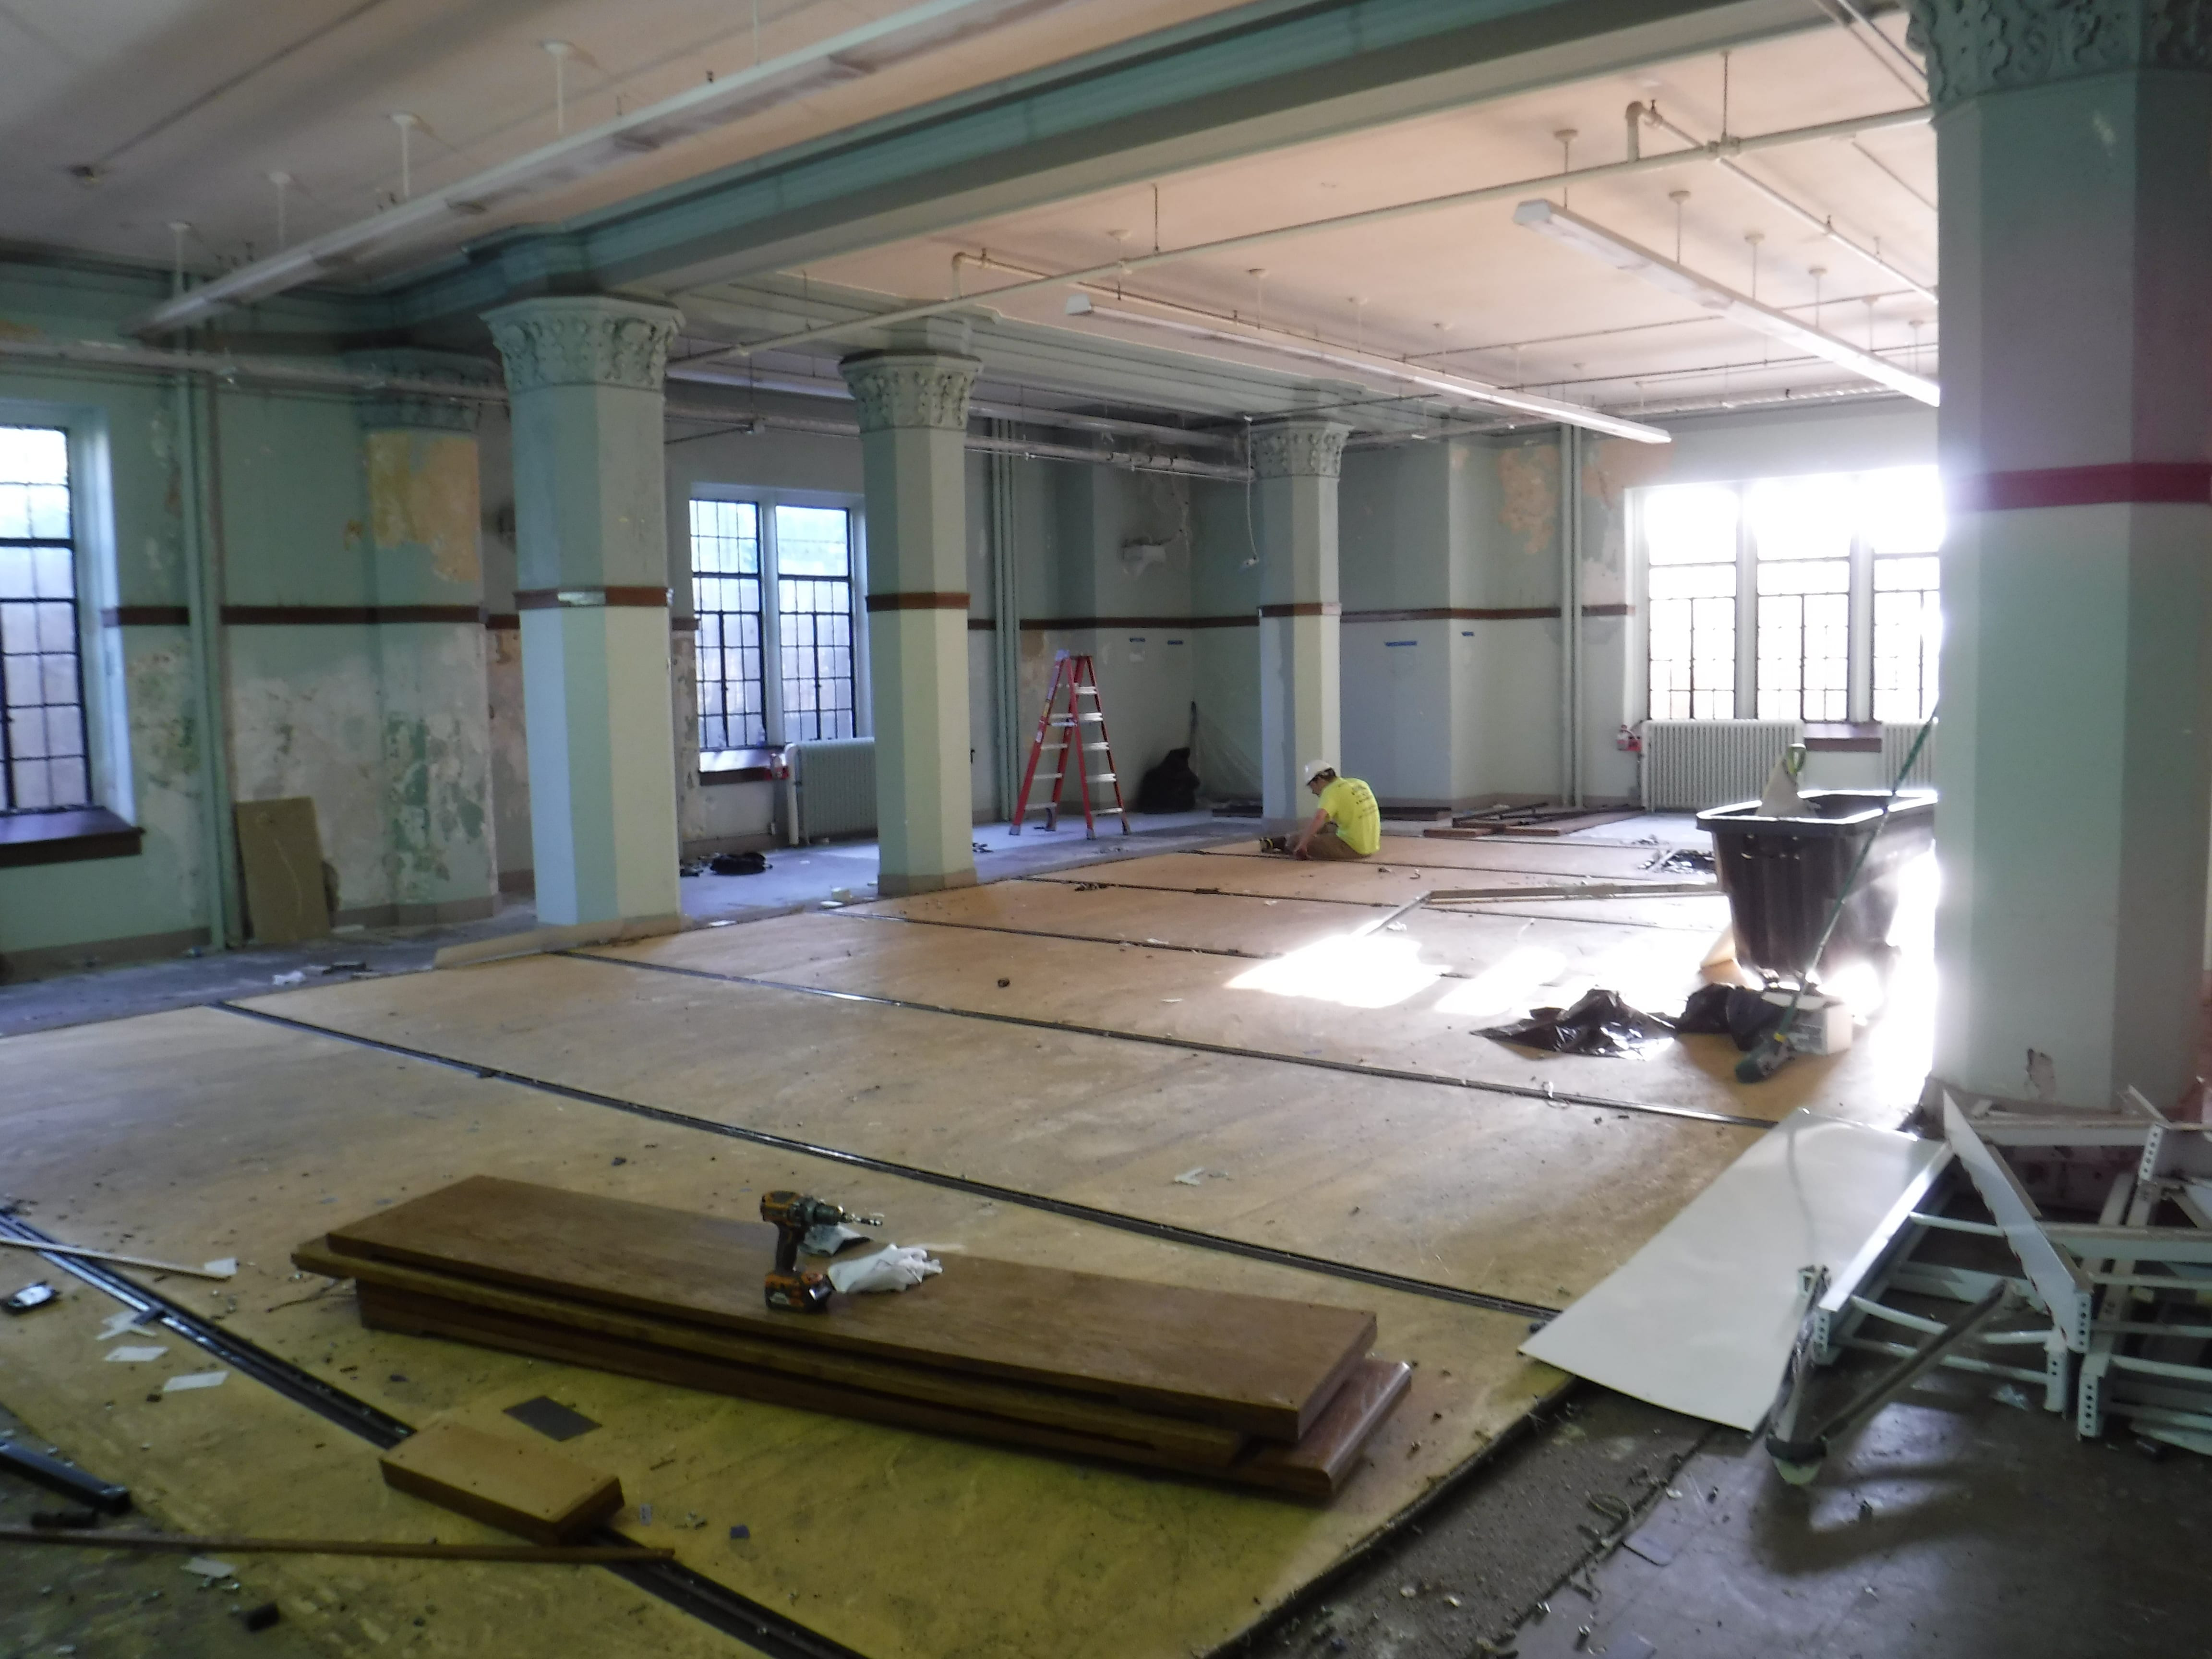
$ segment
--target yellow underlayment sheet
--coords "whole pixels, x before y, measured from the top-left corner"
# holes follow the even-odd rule
[[[1610,1273],[1756,1138],[1758,1129],[1542,1102],[1457,1089],[811,996],[580,957],[550,957],[270,996],[251,1005],[270,1013],[720,1123],[1541,1306],[1559,1307]],[[976,936],[823,917],[844,936],[921,935],[952,943]],[[1157,952],[1119,957],[1104,949],[1118,973],[1151,972]]]
[[[28,1219],[69,1241],[190,1261],[235,1253],[241,1273],[228,1287],[172,1281],[163,1290],[225,1315],[229,1328],[413,1425],[442,1414],[512,1433],[501,1408],[546,1393],[603,1425],[565,1449],[620,1475],[631,1502],[654,1506],[649,1528],[629,1509],[620,1523],[641,1540],[673,1543],[685,1564],[876,1659],[1030,1659],[1036,1654],[1172,1659],[1218,1644],[1322,1571],[1523,1415],[1561,1376],[1516,1356],[1520,1318],[1190,1249],[728,1139],[210,1008],[17,1037],[0,1043],[0,1140]],[[1088,1270],[1372,1308],[1382,1352],[1417,1364],[1413,1391],[1373,1443],[1369,1468],[1327,1510],[670,1388],[451,1344],[362,1331],[349,1293],[291,1276],[289,1249],[328,1226],[476,1172],[733,1215],[751,1213],[765,1186],[820,1189],[890,1215],[898,1242],[939,1246],[955,1273],[962,1249]],[[378,1487],[370,1447],[234,1374],[225,1386],[144,1401],[164,1375],[221,1367],[177,1342],[153,1364],[106,1364],[97,1334],[104,1298],[80,1291],[60,1312],[0,1326],[0,1395],[38,1430],[139,1492],[162,1521],[199,1528],[455,1539],[481,1534],[448,1514]],[[441,1651],[736,1651],[602,1571],[270,1559],[248,1570],[291,1605],[343,1601],[326,1622],[336,1651],[373,1654],[396,1635]],[[499,967],[392,981],[381,988],[446,988],[514,970]],[[726,1090],[747,1088],[741,1053],[724,1054]]]

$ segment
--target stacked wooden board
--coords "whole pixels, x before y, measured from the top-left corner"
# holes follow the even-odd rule
[[[1052,1451],[1137,1463],[1310,1499],[1330,1498],[1358,1469],[1361,1449],[1407,1388],[1409,1367],[1370,1356],[1376,1319],[1361,1310],[1133,1280],[958,1255],[941,1274],[904,1293],[836,1297],[823,1314],[770,1311],[761,1291],[776,1237],[769,1226],[489,1177],[471,1177],[337,1230],[294,1252],[301,1269],[356,1282],[365,1325],[453,1339],[728,1395]]]

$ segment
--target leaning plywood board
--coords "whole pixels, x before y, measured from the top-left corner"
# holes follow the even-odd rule
[[[1748,1431],[1761,1421],[1771,1401],[1807,1304],[1798,1271],[1811,1266],[1841,1273],[1943,1153],[1943,1143],[1833,1120],[1800,1108],[1762,1137],[1632,1259],[1522,1345],[1523,1353],[1652,1403]]]
[[[238,853],[244,876],[247,915],[254,942],[265,945],[291,943],[328,935],[331,925],[315,805],[310,797],[239,803],[235,809]]]
[[[622,1487],[617,1476],[586,1467],[545,1445],[448,1421],[424,1427],[383,1455],[379,1460],[386,1485],[540,1543],[552,1546],[578,1540],[623,1507]]]
[[[1083,1391],[1285,1443],[1300,1439],[1374,1341],[1373,1316],[1342,1308],[1171,1286],[963,1255],[942,1275],[901,1295],[839,1296],[818,1316],[768,1310],[760,1289],[775,1254],[775,1231],[762,1224],[478,1176],[331,1231],[329,1247],[343,1255],[389,1261],[750,1334]]]

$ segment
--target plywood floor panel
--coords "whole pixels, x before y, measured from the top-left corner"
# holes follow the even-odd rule
[[[1725,1038],[1689,1037],[1658,1047],[1640,1060],[1565,1055],[1531,1056],[1475,1034],[1504,1014],[1495,982],[1441,980],[1413,931],[1329,944],[1300,957],[1259,963],[1059,939],[854,924],[812,915],[649,940],[591,953],[608,959],[662,963],[975,1012],[1067,1022],[1149,1036],[1573,1092],[1776,1121],[1802,1103],[1887,1126],[1898,1121],[1915,1098],[1927,1067],[1925,1021],[1883,1022],[1844,1056],[1796,1061],[1765,1084],[1739,1085],[1731,1075],[1738,1055]],[[1603,950],[1563,964],[1561,996],[1577,994],[1594,980],[1653,1010],[1676,1009],[1692,988],[1703,944],[1695,934],[1621,927]],[[1493,931],[1502,945],[1524,931],[1571,925],[1504,918],[1443,918],[1440,924]]]
[[[604,1425],[566,1449],[620,1474],[633,1501],[654,1504],[655,1524],[621,1518],[636,1537],[674,1544],[685,1563],[878,1659],[1060,1655],[1169,1659],[1214,1646],[1310,1580],[1508,1426],[1561,1379],[1516,1355],[1522,1321],[1141,1238],[549,1097],[540,1091],[208,1010],[191,1010],[0,1042],[0,1133],[11,1152],[9,1182],[38,1223],[72,1240],[194,1259],[234,1250],[241,1260],[233,1329],[410,1422],[436,1415],[507,1432],[501,1407],[545,1392]],[[810,1187],[887,1212],[899,1242],[939,1245],[957,1273],[959,1250],[1374,1309],[1381,1351],[1419,1361],[1413,1394],[1380,1432],[1368,1469],[1328,1510],[671,1389],[444,1342],[362,1331],[348,1294],[293,1278],[289,1247],[345,1217],[478,1170],[687,1207],[749,1213],[765,1185]],[[355,1463],[374,1482],[369,1449],[298,1412],[310,1458],[241,1456],[219,1474],[180,1461],[177,1486],[205,1500],[190,1524],[283,1516],[286,1492],[341,1491],[330,1472]],[[33,1419],[70,1444],[99,1446],[100,1400],[76,1385],[37,1395]],[[127,1480],[142,1472],[122,1443],[209,1401],[275,1402],[236,1380],[134,1414],[107,1469]],[[623,1619],[646,1597],[585,1569],[580,1607],[546,1596],[546,1613],[588,1635],[600,1600]],[[696,1630],[648,1605],[638,1635],[609,1649],[690,1654]],[[386,981],[386,992],[489,975]]]
[[[1747,1144],[1753,1133],[1448,1089],[838,1002],[577,958],[543,958],[440,976],[326,988],[265,1000],[270,1010],[668,1109],[1158,1220],[1549,1306],[1596,1283]],[[1196,1167],[1210,1171],[1194,1187],[1174,1179]],[[1419,1216],[1413,1230],[1391,1220],[1401,1209]]]

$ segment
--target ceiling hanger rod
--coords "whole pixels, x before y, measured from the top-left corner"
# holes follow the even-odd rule
[[[872,327],[927,318],[1027,291],[1069,283],[1104,280],[1156,265],[1251,248],[1298,236],[1361,228],[1405,217],[1495,200],[1519,198],[1572,182],[1644,173],[1768,149],[1856,136],[1861,132],[1925,123],[1931,112],[1925,105],[1766,134],[1734,137],[1682,151],[1625,160],[1364,210],[1139,256],[1011,284],[975,295],[911,306],[805,329],[732,348],[714,356],[747,356],[849,334]]]

